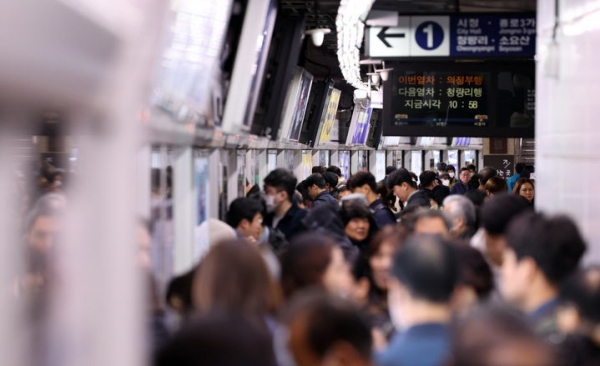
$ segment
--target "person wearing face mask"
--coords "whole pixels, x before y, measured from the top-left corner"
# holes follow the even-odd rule
[[[439,178],[442,185],[449,188],[451,179],[449,174],[447,173],[442,173]]]
[[[301,220],[307,215],[307,210],[300,208],[293,198],[296,187],[297,181],[296,177],[289,171],[282,168],[278,168],[269,173],[264,180],[264,198],[268,214],[265,218],[265,225],[275,228],[283,233],[288,241],[295,236],[302,233],[306,230]]]
[[[445,173],[447,173],[449,177],[449,183],[448,187],[450,188],[459,181],[456,178],[456,170],[454,166],[450,164],[449,163],[446,167],[446,169]]]
[[[394,337],[385,351],[377,355],[378,366],[415,365],[432,366],[445,365],[450,357],[450,333],[448,324],[451,318],[450,301],[459,277],[459,261],[456,249],[438,235],[415,235],[407,239],[404,244],[395,255],[388,287],[388,301],[392,320],[399,333]]]
[[[477,173],[477,169],[475,165],[471,164],[470,164],[465,167],[469,170],[469,173],[471,178]]]

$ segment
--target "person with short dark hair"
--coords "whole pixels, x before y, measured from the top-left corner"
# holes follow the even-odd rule
[[[367,252],[371,238],[378,229],[373,217],[372,213],[368,206],[361,200],[350,200],[345,202],[344,200],[340,213],[347,237],[349,238],[353,245],[359,249],[361,253],[365,254]]]
[[[309,196],[313,201],[312,207],[315,208],[321,205],[329,205],[336,209],[340,207],[337,201],[326,188],[327,187],[326,182],[322,174],[316,173],[311,175],[303,182],[306,188]]]
[[[347,182],[348,188],[354,193],[361,193],[365,195],[369,208],[373,214],[373,218],[378,228],[381,228],[388,225],[397,223],[395,217],[384,200],[385,196],[380,198],[376,193],[377,189],[377,184],[374,176],[370,172],[363,171],[353,174]]]
[[[385,177],[380,181],[387,186],[387,182],[388,176],[392,173],[398,169],[394,166],[387,166],[385,170]]]
[[[525,168],[527,166],[523,163],[517,163],[515,166],[515,174],[510,177],[506,180],[508,193],[509,192],[513,192],[514,187],[517,181],[521,178],[521,174]]]
[[[295,176],[289,171],[282,168],[278,168],[269,173],[264,180],[264,197],[268,214],[265,218],[265,224],[270,227],[276,228],[284,234],[288,240],[305,231],[302,220],[307,213],[307,210],[299,208],[297,204],[293,199],[296,188],[297,180]]]
[[[506,229],[510,221],[517,216],[528,209],[526,202],[519,197],[507,194],[499,194],[491,198],[483,207],[481,219],[484,233],[484,248],[479,248],[489,261],[493,269],[499,270],[503,263],[504,251],[506,244]]]
[[[446,172],[446,167],[447,167],[446,163],[442,162],[438,162],[436,165],[436,169],[437,173],[436,175],[438,178],[443,174]]]
[[[401,168],[392,173],[388,178],[388,188],[397,196],[400,201],[404,203],[404,210],[409,210],[421,206],[429,208],[430,204],[429,198],[426,192],[417,190],[415,181],[408,170]]]
[[[220,310],[210,313],[195,320],[172,338],[154,357],[153,366],[169,366],[173,365],[184,366],[210,365],[229,366],[254,365],[275,366],[276,362],[272,344],[272,338],[266,330],[256,326],[253,321],[236,312]]]
[[[342,173],[340,168],[336,166],[329,166],[326,170],[327,172],[331,172],[335,174],[338,178],[338,187],[346,184],[346,180],[343,178]]]
[[[471,164],[470,164],[465,167],[468,169],[471,176],[471,177],[478,172],[477,171],[477,170],[475,165]]]
[[[457,183],[458,181],[456,175],[456,168],[451,164],[447,164],[446,167],[445,173],[446,173],[449,175],[450,179],[448,187],[451,189],[453,185]]]
[[[559,288],[562,281],[575,271],[586,249],[586,245],[575,223],[566,216],[558,216],[548,217],[540,213],[527,212],[516,218],[510,223],[507,230],[502,271],[501,293],[506,301],[516,306],[527,314],[528,319],[535,329],[537,333],[552,342],[558,334],[558,329],[556,318]]]
[[[420,184],[422,189],[426,189],[431,191],[435,186],[437,181],[437,178],[434,172],[430,171],[425,171],[420,174],[419,178]]]
[[[352,194],[352,193],[345,184],[343,185],[338,185],[338,202],[340,202],[341,204],[342,199],[346,196]]]
[[[311,174],[320,173],[318,174],[323,174],[326,170],[324,166],[313,166],[312,169]]]
[[[371,365],[371,351],[373,342],[369,326],[365,318],[350,301],[321,292],[310,292],[301,294],[293,300],[284,318],[289,330],[289,348],[296,364],[300,366],[317,366],[334,365],[367,366]]]
[[[430,171],[424,171],[419,177],[420,184],[423,191],[427,193],[430,198],[430,203],[431,207],[438,208],[442,207],[444,198],[449,195],[450,190],[447,186],[440,185],[437,177],[435,173]]]
[[[464,194],[463,196],[467,198],[474,204],[476,208],[481,208],[487,198],[487,195],[482,191],[476,188],[475,189],[471,189]],[[478,183],[478,179],[477,177],[477,181]]]
[[[262,224],[263,220],[263,204],[259,201],[255,199],[244,197],[234,199],[230,205],[225,220],[230,226],[236,230],[238,237],[242,237],[254,242],[258,240],[261,237],[263,230]]]
[[[326,184],[326,188],[337,201],[338,195],[338,187],[337,189],[339,179],[337,175],[331,172],[326,171],[322,174],[324,179],[325,179]]]
[[[450,195],[459,194],[463,195],[464,194],[469,190],[469,186],[468,184],[470,179],[470,175],[468,169],[466,168],[461,168],[459,176],[459,181],[450,188]]]
[[[391,273],[392,279],[389,284],[388,299],[393,322],[401,332],[394,337],[386,350],[377,356],[379,366],[412,365],[443,365],[450,358],[450,335],[448,325],[451,318],[450,301],[459,277],[458,257],[455,248],[438,235],[416,235],[408,238],[404,244],[395,255]]]
[[[452,301],[452,306],[455,313],[463,315],[468,313],[479,305],[486,303],[495,287],[493,275],[490,267],[481,253],[476,249],[458,242],[455,246],[459,256],[460,261],[460,277]]]
[[[568,337],[561,345],[561,353],[564,366],[590,366],[597,365],[600,358],[600,344],[597,333],[600,328],[600,267],[596,265],[577,272],[564,281],[560,288],[559,298],[560,304],[557,318],[560,329]]]

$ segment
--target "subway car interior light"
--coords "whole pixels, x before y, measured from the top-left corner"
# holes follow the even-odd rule
[[[600,366],[600,196],[595,172],[600,171],[600,135],[597,120],[600,91],[600,0],[133,0],[113,1],[67,0],[0,0],[0,262],[0,353],[3,365],[26,366],[262,365],[271,366]]]

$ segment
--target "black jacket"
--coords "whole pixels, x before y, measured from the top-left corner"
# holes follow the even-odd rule
[[[306,216],[307,210],[300,208],[294,200],[289,210],[285,213],[284,217],[278,222],[276,228],[283,233],[289,242],[293,237],[306,231],[304,224],[302,223],[302,219]],[[272,227],[273,219],[275,215],[272,213],[266,217],[265,222],[266,226]]]
[[[327,191],[322,191],[324,192],[319,193],[315,199],[314,199],[312,207],[313,209],[322,205],[329,205],[337,210],[339,209],[339,204],[337,200]]]
[[[395,216],[386,204],[382,198],[379,198],[369,205],[369,208],[373,214],[373,218],[378,228],[382,228],[387,225],[392,224],[396,224],[397,222]]]
[[[338,210],[330,205],[320,205],[319,207],[311,209],[309,213],[303,218],[303,223],[308,230],[326,235],[333,239],[342,249],[347,260],[353,260],[358,254],[357,249],[346,235],[344,226]]]
[[[430,199],[430,195],[428,191],[426,190],[419,190],[411,196],[410,197],[407,202],[404,208],[404,210],[411,209],[415,209],[416,207],[420,207],[422,206],[428,208],[432,207],[431,206],[429,200]]]

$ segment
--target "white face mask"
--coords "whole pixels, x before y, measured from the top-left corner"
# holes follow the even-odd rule
[[[274,196],[268,195],[264,195],[263,197],[265,201],[266,207],[266,209],[268,213],[272,213],[275,209],[276,206],[274,200]]]
[[[455,173],[453,172],[449,173],[448,173],[450,177],[450,178],[454,178],[455,177]]]
[[[444,186],[449,186],[450,182],[449,180],[445,180],[445,179],[441,181]]]

